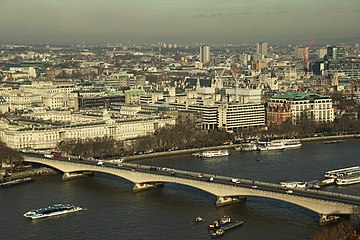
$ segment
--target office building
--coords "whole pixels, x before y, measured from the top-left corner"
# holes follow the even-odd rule
[[[307,48],[303,47],[295,47],[294,55],[296,59],[302,59],[304,56],[305,54],[307,59],[308,57],[308,55]]]
[[[327,47],[327,59],[330,60],[341,60],[345,59],[346,52],[344,47],[340,47],[332,46],[331,47]]]
[[[205,66],[209,65],[210,61],[210,47],[207,45],[202,45],[200,48],[200,62],[201,62],[203,66]]]
[[[268,52],[269,44],[266,42],[259,42],[261,43],[257,43],[257,54],[260,55],[264,56],[268,56]]]
[[[267,113],[267,118],[268,124],[280,124],[284,122],[290,118],[293,124],[298,124],[302,122],[306,118],[317,123],[325,123],[334,121],[334,110],[332,104],[332,99],[328,96],[311,93],[287,93],[273,96],[268,102]]]

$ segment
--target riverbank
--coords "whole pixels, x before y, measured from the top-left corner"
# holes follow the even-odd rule
[[[333,140],[337,140],[350,139],[359,138],[360,136],[359,134],[350,134],[346,135],[342,135],[326,136],[320,136],[304,138],[300,139],[302,141],[322,141]]]
[[[207,147],[197,148],[186,149],[180,150],[176,150],[160,152],[149,153],[145,154],[130,156],[123,157],[123,161],[129,161],[147,158],[152,158],[160,156],[176,155],[183,154],[199,152],[211,150],[225,149],[229,149],[234,148],[241,145],[242,144],[233,144],[229,145],[224,145]]]
[[[19,172],[12,173],[11,176],[10,180],[13,180],[25,178],[34,176],[38,176],[55,174],[57,173],[56,171],[50,168],[44,167],[40,168],[39,168],[27,170]],[[6,182],[6,180],[2,178],[0,179],[0,183]]]
[[[175,150],[162,152],[149,153],[145,154],[129,156],[123,157],[123,161],[130,161],[149,158],[153,158],[163,156],[176,155],[200,152],[205,151],[213,150],[226,149],[233,149],[233,148],[241,146],[241,144],[232,144],[230,145],[224,145],[207,147],[197,148],[179,150]],[[342,139],[350,139],[359,138],[360,136],[359,134],[348,134],[350,135],[346,135],[324,136],[318,136],[314,137],[302,138],[299,140],[304,142],[311,141],[324,141]]]

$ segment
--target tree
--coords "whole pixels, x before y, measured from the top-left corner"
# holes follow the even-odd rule
[[[314,120],[314,118],[311,112],[306,111],[301,113],[299,126],[302,133],[306,136],[310,137],[314,135],[317,127],[317,123]]]
[[[62,142],[58,145],[58,149],[65,153],[72,155],[87,157],[101,158],[118,157],[124,155],[124,149],[123,142],[117,141],[110,137],[100,137],[102,138],[86,139],[72,139],[66,140]]]
[[[0,149],[1,155],[0,157],[1,163],[6,163],[10,165],[10,172],[12,172],[14,166],[23,162],[23,158],[21,154],[20,154],[15,150],[11,148],[8,147],[5,143],[0,141]]]

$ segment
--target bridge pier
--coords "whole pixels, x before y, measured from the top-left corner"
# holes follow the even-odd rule
[[[228,196],[224,197],[222,196],[218,196],[216,201],[216,205],[217,207],[221,206],[228,205],[239,202],[247,199],[246,198],[245,196]]]
[[[86,176],[92,176],[94,173],[91,171],[86,171],[84,172],[64,172],[62,178],[62,180],[68,180],[76,178],[78,178]]]
[[[136,192],[142,191],[155,188],[160,187],[162,187],[164,185],[163,182],[148,182],[144,183],[134,183],[133,191]]]
[[[321,225],[325,225],[337,222],[340,220],[340,216],[336,215],[320,214],[320,218],[319,223]]]

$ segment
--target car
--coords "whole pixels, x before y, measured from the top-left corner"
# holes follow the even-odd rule
[[[286,193],[291,194],[293,193],[293,190],[287,190]]]
[[[199,174],[198,177],[201,178],[203,177],[203,174]]]
[[[240,182],[240,180],[236,178],[232,178],[234,179],[231,179],[231,182],[239,184]]]
[[[258,186],[255,185],[251,186],[253,189],[257,189],[257,187]]]
[[[99,165],[99,166],[104,164],[104,162],[103,161],[99,161],[98,160],[97,165]]]
[[[213,176],[212,178],[211,176],[208,181],[211,182],[215,181],[214,180]]]

